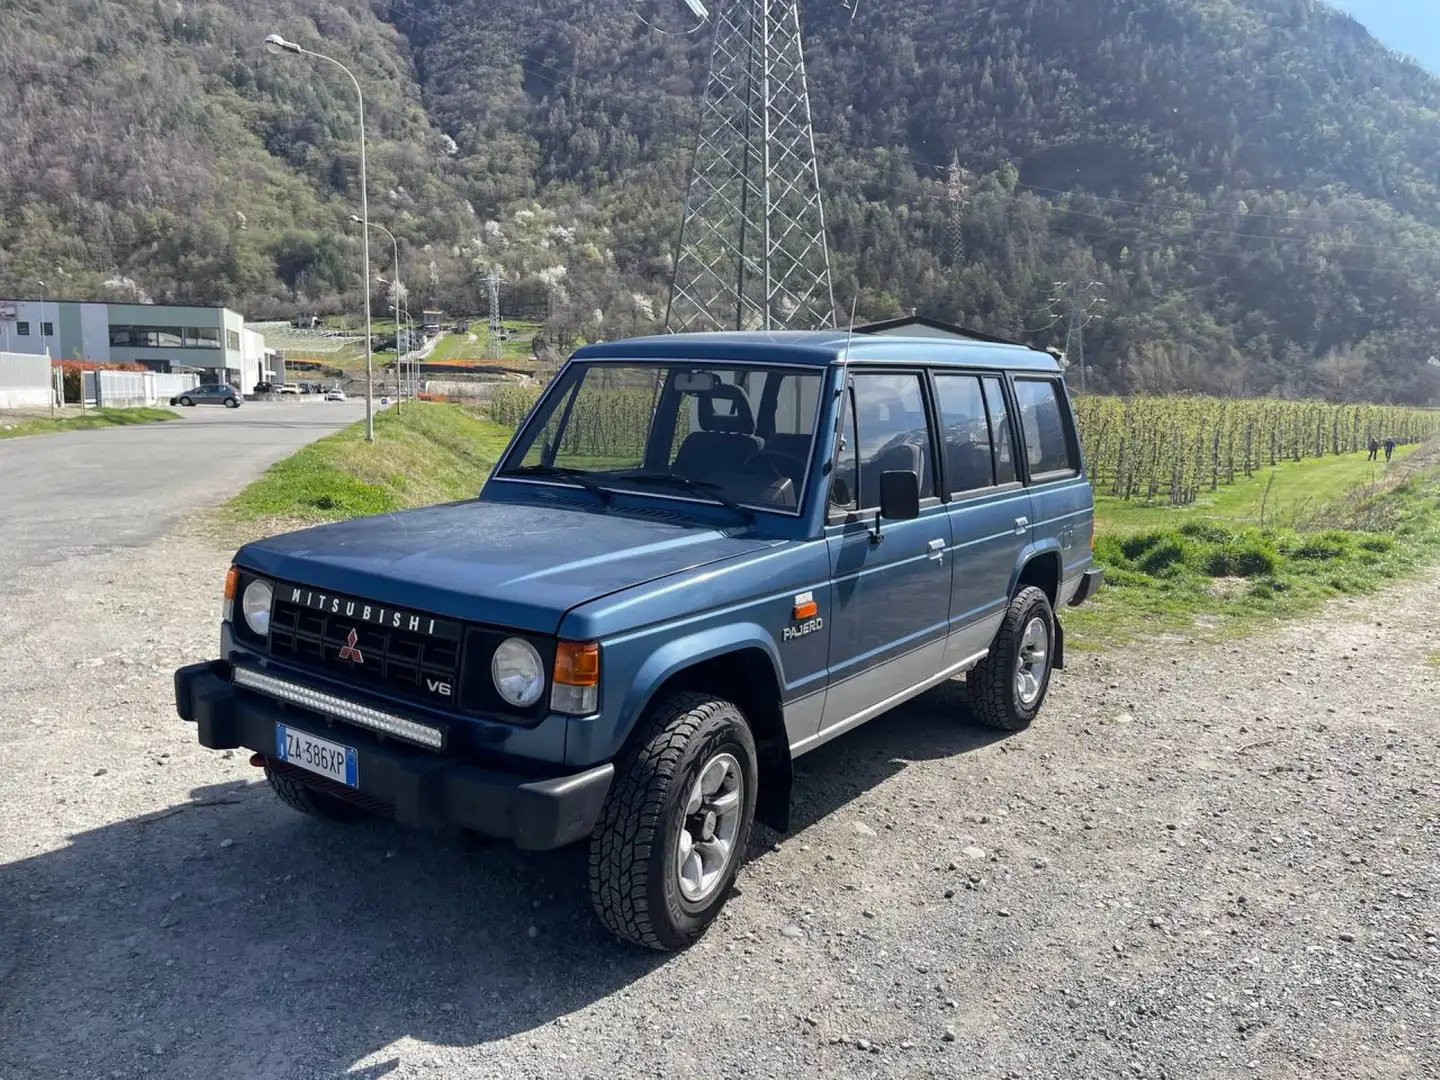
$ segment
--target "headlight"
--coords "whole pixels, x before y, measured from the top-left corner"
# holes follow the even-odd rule
[[[273,589],[269,582],[261,579],[255,579],[250,582],[244,590],[241,607],[245,623],[254,634],[263,637],[268,635],[270,615],[273,596]]]
[[[518,708],[528,708],[539,700],[545,688],[545,674],[541,659],[536,649],[527,642],[518,638],[508,638],[500,644],[493,655],[491,669],[494,684],[501,697],[509,704]]]

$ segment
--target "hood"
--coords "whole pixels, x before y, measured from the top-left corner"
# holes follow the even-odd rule
[[[235,561],[259,573],[282,580],[462,620],[549,634],[555,633],[564,614],[573,607],[611,593],[767,547],[774,541],[731,535],[720,529],[649,512],[593,511],[571,506],[540,506],[475,500],[317,527],[248,544]]]

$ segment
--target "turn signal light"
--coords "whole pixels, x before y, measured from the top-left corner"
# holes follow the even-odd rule
[[[238,568],[232,564],[227,571],[224,583],[222,609],[222,620],[229,623],[232,619],[234,602],[238,584]]]
[[[557,684],[579,687],[591,687],[599,684],[599,646],[595,643],[582,643],[560,642],[557,648],[554,670],[554,680]]]
[[[598,712],[600,665],[599,646],[595,643],[560,642],[557,647],[553,675],[551,707],[556,712],[577,716],[585,716]]]
[[[818,613],[818,604],[812,600],[794,606],[793,611],[793,618],[798,621],[805,620],[815,617]]]

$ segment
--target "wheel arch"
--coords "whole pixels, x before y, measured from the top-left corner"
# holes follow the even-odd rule
[[[677,693],[698,692],[733,702],[746,717],[756,744],[759,782],[755,818],[777,832],[787,832],[793,772],[784,720],[782,668],[773,643],[759,625],[738,624],[727,628],[722,635],[705,635],[673,641],[657,652],[641,670],[625,708],[625,715],[637,718],[626,738],[626,750],[645,728],[638,720],[656,704]]]

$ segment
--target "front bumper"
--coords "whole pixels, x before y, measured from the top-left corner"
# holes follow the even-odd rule
[[[1069,606],[1077,606],[1085,602],[1097,592],[1102,583],[1103,577],[1103,569],[1098,567],[1091,567],[1085,571],[1074,593],[1069,601]]]
[[[273,754],[277,722],[355,747],[358,761],[359,795],[392,808],[398,822],[424,828],[457,826],[513,842],[522,849],[543,850],[560,847],[588,836],[599,816],[614,777],[614,765],[607,763],[573,775],[537,779],[480,767],[390,740],[382,744],[358,729],[334,729],[316,714],[279,703],[259,693],[233,685],[227,662],[217,660],[180,668],[174,675],[177,711],[182,719],[197,724],[200,744],[212,749],[248,748],[265,755]]]

